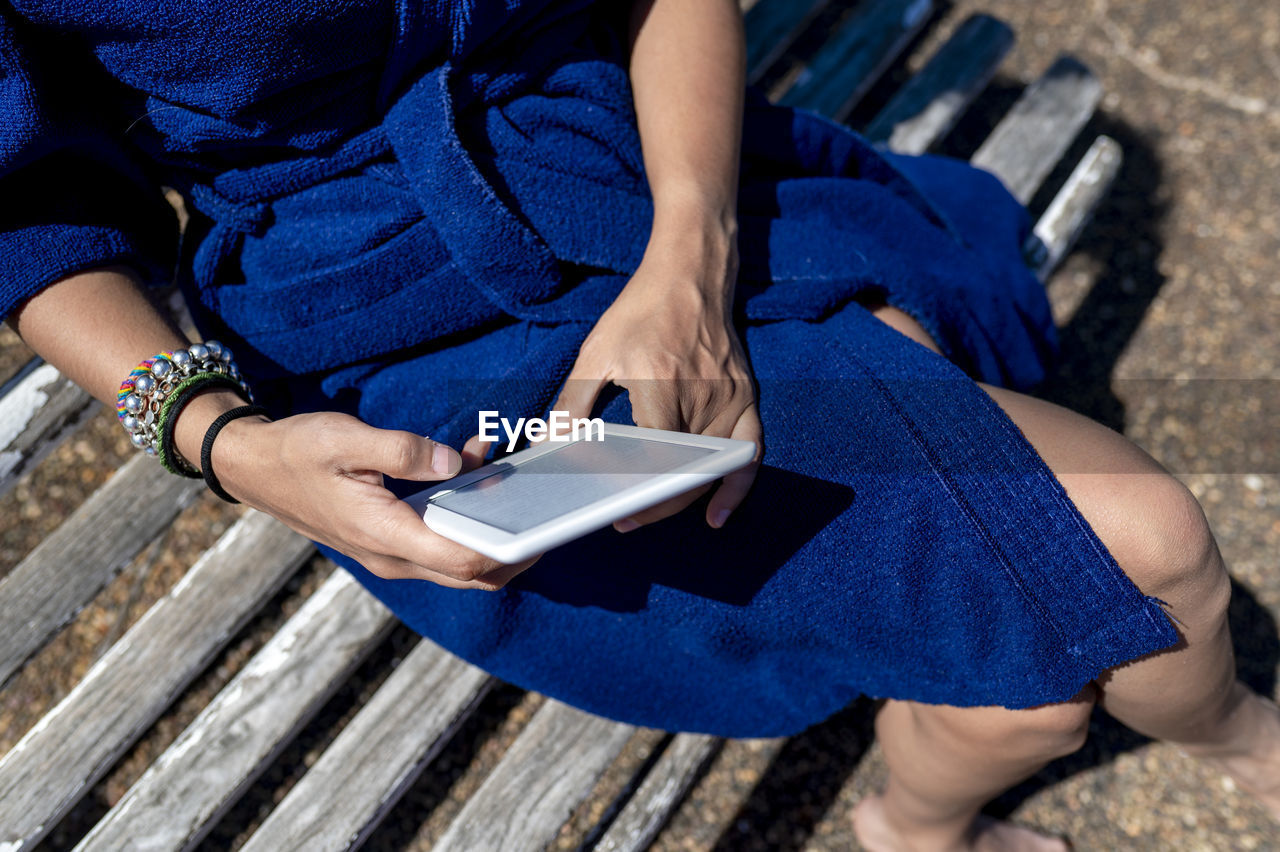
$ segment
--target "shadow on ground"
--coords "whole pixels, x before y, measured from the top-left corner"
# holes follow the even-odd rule
[[[746,848],[767,848],[776,852],[796,852],[804,847],[818,822],[831,806],[848,778],[854,771],[874,739],[874,716],[879,703],[860,698],[847,708],[821,724],[791,738],[771,762],[767,770],[714,848],[716,852],[731,852]]]
[[[1073,169],[1099,134],[1116,139],[1125,156],[1112,188],[1081,235],[1074,251],[1089,256],[1097,272],[1090,290],[1059,331],[1061,356],[1057,372],[1050,377],[1037,395],[1091,417],[1117,431],[1125,430],[1124,406],[1111,390],[1111,378],[1117,363],[1166,281],[1157,264],[1163,250],[1162,225],[1169,210],[1159,193],[1163,180],[1163,166],[1150,140],[1119,117],[1098,110],[1028,206],[1034,219],[1044,212]],[[965,158],[971,156],[1003,115],[1010,109],[1025,87],[999,74],[942,145],[938,153]]]
[[[1077,249],[1095,259],[1097,274],[1087,295],[1058,333],[1062,355],[1058,373],[1050,379],[1040,395],[1088,416],[1122,433],[1125,426],[1124,406],[1111,390],[1111,378],[1118,361],[1166,281],[1157,264],[1163,249],[1161,232],[1168,205],[1158,199],[1163,170],[1158,156],[1147,140],[1125,122],[1102,112],[1095,114],[1064,160],[1074,164],[1098,135],[1104,134],[1116,139],[1124,153],[1124,161],[1111,192],[1084,233]],[[1032,201],[1031,208],[1035,213],[1047,206],[1052,196],[1042,192]],[[1066,174],[1055,175],[1050,184],[1053,188]]]
[[[1124,726],[1101,710],[1096,710],[1091,722],[1089,739],[1080,751],[1053,762],[1031,779],[1006,792],[984,810],[997,817],[1007,817],[1026,800],[1041,790],[1077,774],[1111,762],[1120,754],[1149,743],[1150,739]],[[1277,667],[1280,663],[1280,637],[1275,620],[1248,589],[1232,580],[1232,601],[1229,612],[1230,628],[1237,655],[1238,676],[1256,691],[1264,695],[1274,695]]]
[[[862,698],[836,716],[788,740],[716,844],[714,852],[735,852],[742,849],[766,848],[780,852],[797,852],[805,847],[818,824],[874,741],[874,719],[879,703]],[[1133,731],[1098,709],[1091,720],[1089,738],[1082,750],[1051,763],[1037,774],[993,801],[984,811],[999,818],[1008,817],[1033,795],[1070,777],[1110,763],[1120,755],[1151,742],[1148,738]],[[1280,657],[1280,637],[1275,620],[1248,589],[1233,580],[1233,596],[1229,616],[1240,678],[1263,695],[1274,694]]]

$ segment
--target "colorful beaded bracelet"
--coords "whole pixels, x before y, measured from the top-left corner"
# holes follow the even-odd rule
[[[252,401],[251,392],[240,376],[229,349],[216,341],[211,340],[181,349],[162,352],[141,362],[122,382],[117,395],[117,415],[134,446],[152,455],[158,455],[162,436],[159,427],[160,413],[168,397],[186,380],[199,375],[214,374],[228,377],[246,398]]]

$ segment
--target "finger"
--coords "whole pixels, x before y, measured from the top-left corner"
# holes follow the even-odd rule
[[[570,419],[589,417],[601,390],[607,383],[607,379],[600,375],[590,376],[584,367],[576,363],[551,410],[567,412]]]
[[[341,459],[341,467],[346,470],[374,470],[399,479],[422,481],[446,479],[455,475],[461,470],[461,457],[452,448],[406,431],[378,429],[351,418],[349,422],[330,431],[324,440],[330,444],[335,458]]]
[[[721,433],[712,431],[717,420],[736,420],[736,414],[729,414],[728,409],[736,404],[733,380],[726,378],[683,380],[678,383],[682,429],[693,434],[714,434],[720,437]],[[730,427],[726,426],[725,435]]]
[[[395,580],[406,579],[425,580],[448,588],[464,590],[497,591],[503,588],[513,579],[528,568],[532,560],[513,565],[506,565],[472,580],[461,581],[424,567],[411,564],[402,560],[396,560],[384,557],[382,562],[375,562],[381,570],[376,570],[369,565],[365,566],[382,578]]]
[[[737,391],[718,405],[717,410],[696,430],[698,434],[720,437],[732,437],[740,422],[755,405],[754,394],[739,386]]]
[[[461,453],[462,462],[461,467],[461,472],[467,472],[481,466],[486,462],[490,449],[498,442],[495,440],[484,441],[478,434],[467,440]]]
[[[356,536],[349,537],[365,550],[392,558],[399,559],[460,582],[469,582],[499,568],[502,564],[438,534],[428,527],[421,516],[405,502],[393,498],[376,514],[376,520],[366,523]]]
[[[349,554],[374,574],[384,579],[393,580],[413,579],[424,580],[453,589],[474,589],[486,591],[495,591],[501,589],[514,578],[534,564],[541,555],[513,564],[501,564],[469,580],[461,580],[435,570],[428,566],[419,565],[403,559],[379,554],[361,553]]]
[[[363,566],[378,577],[389,580],[426,580],[445,587],[457,589],[471,588],[471,583],[459,581],[420,565],[398,558],[375,554],[358,554],[352,556]]]
[[[694,502],[709,490],[710,485],[703,485],[686,493],[677,496],[627,518],[614,523],[614,527],[620,532],[629,532],[640,527],[665,519],[682,511]]]
[[[488,591],[496,591],[506,586],[510,581],[530,567],[533,563],[537,561],[537,557],[510,565],[505,565],[472,581],[468,587]]]
[[[679,382],[675,380],[642,379],[638,380],[619,381],[618,384],[627,389],[632,411],[632,418],[636,425],[649,428],[681,431],[685,425],[682,420],[679,393]]]
[[[756,454],[751,464],[724,477],[721,484],[709,502],[706,516],[708,524],[714,528],[721,528],[732,513],[741,503],[749,491],[757,474],[763,453],[762,440],[762,428],[756,406],[752,404],[743,414],[736,425],[730,437],[754,442],[756,446]]]

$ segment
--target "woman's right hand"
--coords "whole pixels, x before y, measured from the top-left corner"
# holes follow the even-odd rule
[[[424,579],[452,588],[499,589],[537,559],[506,566],[433,532],[418,513],[384,487],[383,476],[426,482],[444,480],[481,463],[484,451],[476,438],[460,454],[446,446],[408,432],[378,429],[340,412],[294,415],[272,423],[260,417],[234,420],[222,430],[213,446],[212,467],[224,488],[243,503],[271,514],[296,531],[351,557],[376,575],[386,579]]]

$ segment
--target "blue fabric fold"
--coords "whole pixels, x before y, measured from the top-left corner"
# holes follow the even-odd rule
[[[36,293],[64,277],[86,269],[111,265],[131,265],[148,283],[170,283],[174,278],[178,220],[132,146],[118,137],[125,124],[113,126],[103,104],[112,101],[111,82],[83,56],[70,49],[65,37],[35,28],[0,3],[0,318],[6,317]]]
[[[698,509],[624,537],[604,530],[551,553],[497,594],[446,589],[426,582],[383,581],[338,554],[331,554],[415,630],[507,680],[616,719],[656,727],[740,736],[786,735],[824,718],[861,693],[951,704],[1023,707],[1067,699],[1107,668],[1178,641],[1164,612],[1130,583],[1023,436],[974,381],[1031,391],[1050,369],[1057,348],[1047,298],[1020,256],[1029,218],[993,176],[945,158],[889,155],[843,127],[751,94],[746,108],[739,207],[741,268],[735,317],[759,383],[767,463],[751,495],[723,531],[708,530]],[[347,411],[377,426],[412,430],[457,445],[474,433],[479,409],[515,418],[545,413],[590,329],[641,262],[653,214],[614,4],[569,0],[353,1],[335,9],[305,0],[233,1],[186,16],[123,0],[107,14],[86,4],[52,11],[32,2],[18,9],[35,26],[74,31],[117,87],[112,105],[131,119],[130,146],[189,201],[183,283],[201,331],[230,344],[258,395],[277,415],[324,409]],[[943,358],[875,320],[866,305],[883,300],[912,314],[941,345]],[[94,248],[88,261],[130,252],[127,236],[85,239],[64,228],[63,244]],[[625,394],[612,395],[603,414],[622,423],[631,419]],[[20,97],[12,105],[34,134],[40,126]]]

